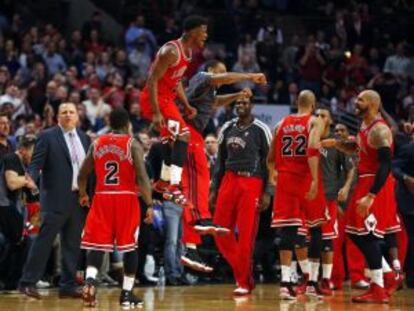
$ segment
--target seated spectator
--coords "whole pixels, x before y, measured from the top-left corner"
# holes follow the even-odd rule
[[[96,88],[91,88],[88,93],[88,100],[83,101],[82,104],[85,106],[86,110],[86,115],[87,117],[90,121],[93,127],[94,126],[96,125],[97,119],[102,119],[104,115],[108,113],[112,110],[110,106],[102,100],[101,96],[100,95],[100,90]]]
[[[14,112],[18,110],[23,103],[21,97],[21,93],[17,85],[13,83],[10,83],[6,89],[6,90],[5,94],[0,97],[0,106],[5,103],[12,103],[13,105]]]
[[[145,27],[145,18],[143,15],[139,15],[132,21],[131,21],[130,25],[125,34],[125,42],[128,53],[133,49],[135,44],[137,40],[142,39],[145,43],[145,53],[148,57],[152,57],[154,53],[157,46],[156,39],[152,31]]]
[[[66,70],[67,66],[62,56],[56,52],[56,45],[53,41],[49,41],[47,47],[47,51],[43,54],[43,58],[45,62],[48,69],[49,75],[53,75],[58,72],[63,72]]]
[[[9,137],[10,133],[10,119],[8,115],[4,113],[0,113],[0,168],[1,166],[2,159],[4,155],[13,151],[14,149],[14,145]]]
[[[236,72],[245,73],[251,73],[260,72],[260,69],[257,63],[250,53],[241,55],[237,62],[233,65],[232,71]],[[256,86],[257,85],[253,82],[248,80],[246,80],[234,84],[235,88],[239,90],[241,90],[245,88],[249,88],[253,90]]]
[[[383,70],[384,73],[390,73],[394,75],[399,75],[403,77],[405,77],[409,74],[410,74],[407,69],[409,68],[410,60],[405,54],[405,43],[403,42],[399,42],[401,43],[398,43],[395,50],[395,54],[388,56],[385,62]]]

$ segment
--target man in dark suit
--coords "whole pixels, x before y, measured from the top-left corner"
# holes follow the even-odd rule
[[[396,190],[396,195],[399,211],[403,220],[407,234],[409,239],[405,270],[407,273],[406,279],[408,287],[414,288],[414,203],[414,141],[401,147],[393,163],[393,172],[398,182]]]
[[[75,276],[80,247],[80,241],[86,213],[85,209],[79,206],[78,197],[78,188],[77,179],[79,170],[90,144],[90,140],[86,134],[76,128],[78,121],[78,114],[74,103],[62,103],[58,110],[58,126],[46,130],[41,133],[36,144],[32,160],[28,170],[33,180],[40,178],[41,225],[39,234],[31,248],[20,281],[19,290],[26,295],[40,300],[41,296],[34,286],[43,275],[47,261],[51,252],[53,242],[57,234],[60,234],[62,256],[62,271],[60,281],[59,297],[63,298],[68,297],[76,298],[81,297],[75,286]]]

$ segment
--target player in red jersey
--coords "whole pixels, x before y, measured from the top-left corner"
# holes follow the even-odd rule
[[[104,252],[112,252],[116,245],[118,251],[124,253],[124,267],[125,271],[120,300],[121,306],[138,306],[144,303],[132,293],[138,261],[138,257],[136,252],[140,219],[140,210],[137,195],[137,185],[146,204],[152,206],[151,191],[151,186],[144,166],[142,149],[138,142],[129,135],[131,127],[128,113],[123,109],[117,109],[110,112],[110,126],[114,132],[99,137],[90,148],[80,170],[78,179],[80,203],[82,207],[89,204],[89,198],[86,192],[86,185],[88,176],[94,169],[96,176],[96,182],[95,195],[86,222],[82,238],[81,248],[90,250],[87,257],[86,284],[83,290],[83,299],[85,306],[96,306],[96,292],[95,281],[98,270],[102,263]],[[147,213],[145,222],[152,222],[152,208]]]
[[[313,209],[308,208],[305,199],[315,199],[319,188],[318,173],[319,152],[316,147],[319,142],[324,126],[322,119],[316,118],[311,115],[315,107],[316,102],[314,94],[310,91],[304,90],[298,96],[298,113],[285,117],[276,127],[270,151],[268,157],[268,166],[271,171],[277,170],[276,190],[275,195],[272,227],[281,228],[280,256],[282,273],[282,281],[280,287],[280,299],[296,300],[296,293],[293,289],[290,279],[291,274],[290,269],[294,247],[299,263],[304,274],[309,275],[309,265],[307,259],[307,249],[305,245],[305,238],[300,236],[306,222],[313,227],[320,226],[325,220],[325,212],[323,204]],[[313,235],[313,229],[310,234]],[[315,286],[317,284],[309,284]]]
[[[180,39],[170,41],[160,48],[151,67],[148,79],[140,98],[141,114],[144,119],[151,120],[156,128],[160,128],[163,145],[163,159],[161,178],[154,186],[155,191],[162,192],[165,199],[172,200],[181,205],[185,205],[187,200],[183,194],[180,185],[183,166],[187,153],[188,142],[190,135],[189,130],[175,102],[177,97],[184,106],[185,111],[191,119],[198,112],[189,105],[181,81],[191,59],[191,52],[193,48],[202,47],[207,37],[207,20],[199,16],[189,16],[183,23],[183,33]]]
[[[361,117],[363,121],[356,141],[344,141],[329,139],[323,141],[321,145],[326,147],[333,146],[344,152],[353,153],[358,151],[359,155],[358,172],[358,180],[347,213],[346,231],[363,254],[370,270],[371,278],[370,288],[366,293],[352,298],[352,302],[363,303],[389,303],[389,296],[398,284],[387,284],[389,288],[384,288],[384,281],[382,261],[381,241],[386,231],[390,216],[388,210],[394,210],[395,198],[392,176],[390,176],[393,141],[391,130],[379,114],[381,100],[379,94],[372,90],[365,90],[358,95],[356,103],[356,114]]]

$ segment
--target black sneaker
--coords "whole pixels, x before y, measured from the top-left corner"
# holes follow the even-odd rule
[[[185,252],[181,257],[181,261],[183,265],[193,270],[201,272],[205,272],[209,273],[213,271],[213,268],[209,266],[205,263],[203,261],[200,257],[198,253],[197,249],[195,249],[187,248]]]
[[[124,307],[142,307],[144,303],[141,299],[134,295],[132,291],[123,290],[121,291],[120,300],[120,305]]]
[[[230,230],[224,227],[215,224],[209,219],[204,219],[202,220],[198,220],[195,225],[194,228],[197,233],[201,235],[208,235],[206,234],[215,235],[220,235],[218,236],[224,235],[230,233]]]

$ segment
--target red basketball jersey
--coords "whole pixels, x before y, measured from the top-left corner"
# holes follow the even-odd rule
[[[107,134],[98,138],[94,146],[94,152],[93,154],[95,163],[96,183],[96,192],[123,192],[121,193],[130,192],[137,193],[136,178],[135,169],[133,163],[131,152],[132,137],[125,134]]]
[[[357,140],[359,148],[359,155],[358,172],[360,175],[365,174],[375,174],[379,166],[377,150],[369,145],[368,141],[368,137],[371,129],[378,123],[386,125],[388,127],[387,123],[381,118],[377,118],[379,119],[374,120],[370,125],[363,129],[361,128],[357,136]],[[391,145],[392,150],[394,145]]]
[[[176,88],[178,84],[182,79],[185,72],[191,60],[191,57],[186,57],[182,44],[180,40],[173,40],[168,42],[163,45],[173,45],[178,53],[178,58],[175,64],[174,64],[168,68],[162,77],[158,82],[158,95],[164,97],[175,98],[176,94]],[[147,86],[145,86],[143,92],[148,92]],[[150,67],[150,73],[153,69],[154,63]],[[158,52],[156,58],[157,59],[162,48]]]
[[[278,172],[284,172],[295,173],[303,175],[309,173],[309,168],[307,159],[307,149],[309,133],[309,125],[312,116],[310,115],[290,115],[284,118],[279,125],[275,142],[275,167]]]

